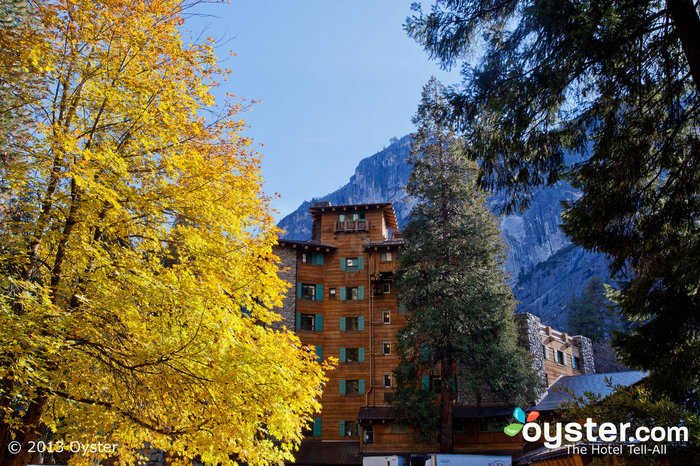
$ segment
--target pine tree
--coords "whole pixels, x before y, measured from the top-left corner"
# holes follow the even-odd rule
[[[504,402],[518,404],[533,398],[537,383],[524,351],[518,347],[513,315],[515,303],[501,267],[504,259],[504,249],[499,233],[497,219],[490,213],[484,193],[475,187],[476,164],[464,157],[464,144],[444,121],[448,105],[442,97],[444,87],[433,78],[423,89],[421,104],[413,121],[418,129],[413,136],[411,160],[413,170],[406,191],[418,202],[404,231],[404,239],[397,279],[400,301],[410,312],[407,325],[399,334],[399,352],[402,360],[397,371],[398,386],[394,404],[426,438],[438,438],[441,452],[452,452],[452,410],[457,390],[479,403],[485,395],[493,395]]]
[[[480,164],[479,185],[503,191],[506,211],[525,205],[536,187],[566,178],[583,194],[566,207],[563,228],[575,244],[609,255],[619,291],[614,300],[631,324],[631,333],[615,340],[626,364],[652,372],[647,383],[678,401],[699,400],[700,386],[700,292],[700,112],[700,16],[693,0],[593,0],[580,2],[569,0],[438,0],[428,13],[419,12],[407,20],[406,30],[433,56],[449,67],[470,56],[472,66],[462,67],[463,85],[449,93],[453,109],[450,119],[458,124]]]

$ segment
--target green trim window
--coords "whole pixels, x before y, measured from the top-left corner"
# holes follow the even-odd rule
[[[319,314],[311,314],[297,313],[296,320],[296,329],[303,331],[323,331],[323,316]]]
[[[364,270],[364,257],[358,257],[356,258],[340,258],[340,271],[352,272]]]
[[[323,434],[322,433],[321,425],[322,427],[321,418],[314,418],[313,421],[312,436],[315,437],[319,437]]]
[[[355,317],[340,317],[340,331],[364,331],[364,317],[360,316]]]
[[[545,360],[549,360],[550,359],[549,354],[549,348],[545,345],[544,344],[542,345],[543,349],[543,356]]]
[[[362,348],[340,348],[339,355],[339,361],[343,363],[365,362],[365,349],[361,347]]]
[[[356,379],[354,380],[340,380],[340,395],[349,395],[347,396],[356,395],[364,395],[365,391],[365,379]]]
[[[390,431],[391,434],[404,434],[408,433],[408,427],[406,423],[402,422],[395,422],[391,424]]]
[[[323,285],[312,284],[298,283],[298,299],[306,300],[319,301],[323,301]]]
[[[563,352],[558,350],[554,350],[554,362],[561,365],[566,365],[565,362],[565,356]]]
[[[351,438],[355,438],[360,436],[360,424],[356,421],[340,421],[340,436],[345,437]]]
[[[407,315],[408,313],[407,307],[402,303],[401,302],[398,306],[398,314],[401,315]]]
[[[580,358],[573,356],[572,357],[572,368],[576,370],[580,370]]]
[[[461,418],[453,418],[453,432],[462,433],[465,431],[465,419]]]

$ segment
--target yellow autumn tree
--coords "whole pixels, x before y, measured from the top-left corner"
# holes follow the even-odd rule
[[[277,276],[277,259],[271,252],[277,236],[261,186],[259,158],[242,135],[241,104],[221,106],[218,119],[201,116],[215,104],[210,91],[221,75],[211,44],[185,45],[180,36],[185,5],[178,0],[51,0],[32,5],[40,26],[28,48],[19,43],[13,57],[40,79],[42,92],[34,114],[31,144],[0,168],[9,194],[0,215],[0,436],[2,465],[27,464],[27,450],[39,435],[56,451],[101,444],[118,444],[115,454],[98,447],[74,455],[71,461],[79,465],[115,455],[125,464],[133,464],[144,446],[164,450],[171,461],[186,463],[196,457],[208,464],[239,462],[266,464],[288,461],[312,412],[318,409],[325,369],[295,336],[274,325],[285,284]],[[6,447],[10,441],[19,441],[23,451],[13,455]]]

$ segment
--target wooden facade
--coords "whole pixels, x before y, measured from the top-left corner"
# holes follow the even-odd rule
[[[280,240],[280,246],[294,249],[296,253],[294,292],[296,296],[294,327],[303,344],[315,346],[319,359],[338,358],[337,368],[327,374],[329,378],[322,397],[322,411],[314,416],[314,426],[307,436],[314,441],[338,442],[343,441],[354,442],[364,454],[400,454],[435,451],[436,445],[418,445],[411,430],[393,418],[389,406],[395,382],[393,372],[399,362],[397,351],[397,333],[406,324],[406,312],[398,308],[394,281],[401,238],[392,204],[387,203],[333,206],[327,203],[317,203],[309,209],[312,217],[312,238],[308,241]],[[454,415],[460,425],[453,435],[456,452],[498,452],[515,454],[522,451],[522,438],[505,436],[502,429],[510,420],[512,407],[499,407],[477,414],[467,410]],[[531,352],[539,351],[548,385],[563,375],[574,375],[582,373],[571,365],[580,359],[582,354],[575,338],[539,324],[532,331],[540,333],[532,338]],[[540,336],[542,347],[534,350]]]

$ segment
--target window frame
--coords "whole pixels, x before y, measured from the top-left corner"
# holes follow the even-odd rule
[[[316,315],[314,314],[300,313],[299,330],[306,331],[315,331],[316,323]],[[304,328],[304,325],[305,319],[310,319],[311,323],[310,328]]]
[[[385,252],[380,252],[380,256],[379,261],[381,263],[388,263],[393,262],[393,256],[391,251],[383,251]],[[388,259],[387,257],[388,254]]]
[[[391,341],[383,341],[382,344],[382,353],[384,356],[388,356],[391,355]]]
[[[334,287],[330,288],[329,289],[329,299],[337,299],[337,289]]]
[[[384,374],[383,377],[383,387],[386,388],[392,388],[392,375],[390,374]]]
[[[391,311],[389,310],[383,310],[382,313],[382,324],[385,325],[391,324]]]
[[[390,294],[391,292],[391,282],[387,281],[382,281],[381,286],[382,294]]]
[[[302,283],[301,286],[301,295],[300,299],[312,301],[316,301],[316,293],[317,285],[315,284],[310,284]],[[305,293],[309,290],[311,290],[311,296],[310,298],[308,294]]]
[[[359,363],[359,347],[349,347],[351,348],[346,347],[345,350],[345,363]],[[354,358],[351,359],[350,354],[354,354]]]

